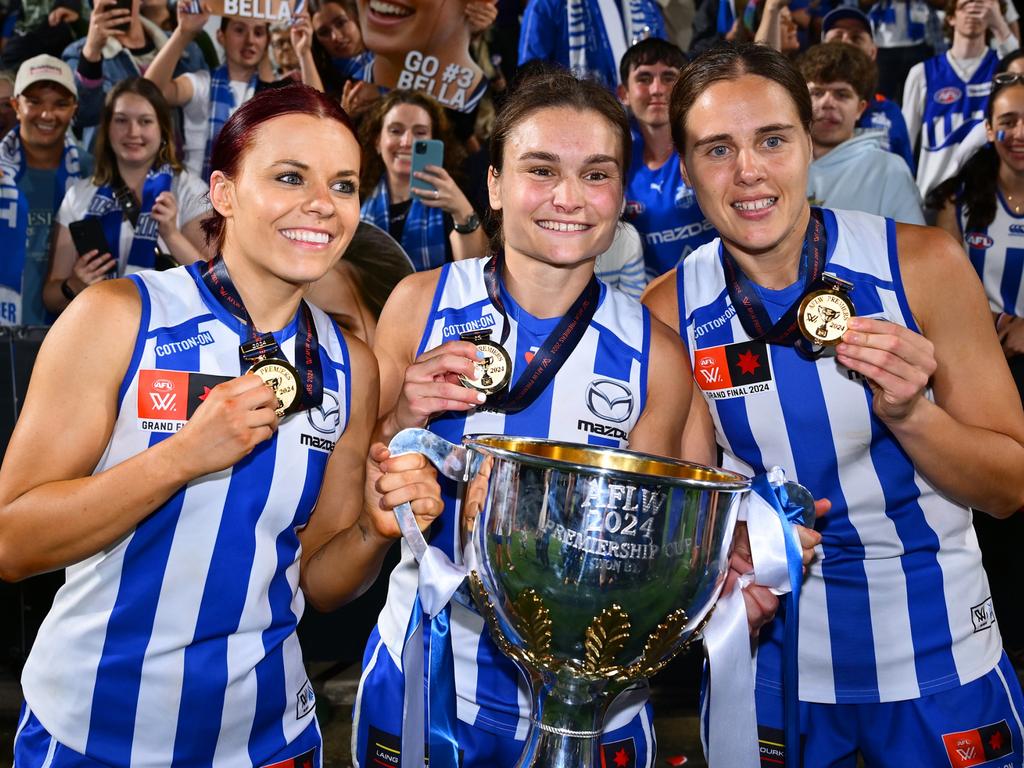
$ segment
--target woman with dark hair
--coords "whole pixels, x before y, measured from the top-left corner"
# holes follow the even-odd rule
[[[799,600],[799,655],[785,666],[797,672],[799,703],[784,717],[782,695],[787,645],[777,621],[764,628],[757,651],[757,721],[762,744],[788,725],[785,761],[814,766],[875,766],[936,765],[957,761],[959,742],[983,728],[986,760],[1021,761],[1023,696],[1001,644],[968,507],[1005,518],[1024,505],[1024,421],[982,291],[963,253],[943,232],[862,213],[809,207],[806,195],[812,110],[806,82],[782,54],[754,44],[708,51],[683,70],[672,94],[669,119],[686,178],[720,237],[689,255],[680,267],[653,283],[644,299],[654,315],[678,331],[688,350],[702,397],[695,397],[685,426],[684,452],[722,446],[725,466],[751,476],[777,464],[815,496],[832,501],[831,512],[819,521],[822,554],[807,570]]]
[[[364,153],[364,168],[361,177],[362,206],[361,217],[383,229],[400,242],[418,270],[429,270],[449,261],[484,256],[486,241],[477,213],[452,176],[465,158],[461,143],[453,138],[444,109],[434,100],[421,92],[398,89],[390,92],[376,104],[360,126],[360,135]],[[415,177],[432,185],[434,189],[412,187],[412,156],[416,139],[440,139],[444,144],[444,167],[430,165]]]
[[[939,211],[937,223],[961,243],[983,284],[1002,349],[1015,380],[1020,397],[1024,400],[1024,259],[1018,246],[1024,226],[1024,53],[1019,51],[996,78],[986,110],[984,126],[988,143],[977,150],[958,174],[935,189],[931,202]],[[996,520],[977,510],[973,516],[987,571],[991,579],[995,607],[1006,648],[1017,663],[1024,661],[1024,617],[1018,607],[1020,578],[1017,558],[1024,539],[1024,516],[1017,515],[1007,520]]]
[[[336,104],[311,88],[292,86],[254,96],[227,121],[213,148],[210,198],[215,212],[203,225],[218,255],[211,261],[162,272],[149,271],[92,286],[59,317],[40,350],[23,410],[0,471],[0,577],[11,580],[66,566],[68,577],[35,641],[22,681],[25,698],[14,751],[18,766],[321,765],[321,739],[295,630],[306,600],[321,609],[337,606],[370,585],[397,530],[390,508],[409,500],[425,527],[440,510],[437,483],[420,456],[392,458],[378,445],[366,463],[378,392],[374,354],[302,298],[308,284],[322,277],[340,257],[358,225],[359,147],[349,120]],[[364,504],[363,486],[370,472],[370,503]]]
[[[462,261],[410,276],[398,285],[381,314],[374,345],[381,367],[381,402],[376,437],[387,439],[406,427],[425,427],[453,442],[480,431],[630,448],[654,454],[677,456],[692,389],[689,366],[678,339],[635,301],[594,278],[595,259],[607,251],[618,228],[631,149],[630,128],[616,97],[601,85],[555,69],[522,80],[498,113],[490,145],[489,200],[500,224],[490,258]],[[513,663],[499,652],[477,612],[456,594],[449,607],[454,659],[455,752],[431,749],[430,764],[496,768],[515,765],[528,727],[530,696]],[[398,743],[423,741],[423,734],[403,732],[403,691],[406,685],[401,660],[417,590],[418,566],[408,547],[403,547],[403,558],[391,575],[387,602],[367,647],[354,722],[354,764],[368,768],[393,755]],[[636,766],[654,765],[655,743],[645,684],[623,693],[611,706],[601,739],[608,762],[622,749]],[[431,531],[431,542],[454,561],[460,545],[455,484],[442,480],[446,508]],[[615,387],[622,410],[612,416],[588,406],[587,392],[599,386]],[[504,349],[508,363],[486,373],[494,379],[485,387],[485,357],[477,345]],[[712,443],[691,458],[708,463],[714,460]]]
[[[177,157],[169,107],[155,84],[138,77],[119,82],[109,93],[97,135],[95,167],[92,177],[78,181],[67,193],[57,215],[57,233],[48,277],[43,289],[43,300],[49,311],[59,314],[83,288],[111,276],[120,276],[160,266],[167,257],[181,265],[207,258],[205,241],[199,223],[209,210],[206,184],[183,168]],[[83,218],[100,220],[111,252],[92,251],[78,255],[68,227]]]

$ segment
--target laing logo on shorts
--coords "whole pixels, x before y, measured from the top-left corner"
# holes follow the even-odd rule
[[[962,92],[958,87],[950,86],[941,89],[934,94],[933,98],[936,103],[944,105],[952,104],[962,98]]]
[[[971,768],[1008,755],[1013,752],[1012,735],[1006,719],[971,730],[945,734],[941,737],[949,759],[951,768]]]
[[[994,242],[992,238],[981,232],[973,232],[967,234],[965,240],[970,247],[986,249],[992,246]]]
[[[371,724],[368,727],[366,754],[360,764],[372,768],[401,768],[401,737],[397,734],[392,734],[377,728]],[[464,759],[464,750],[460,748],[457,755],[458,766],[462,767]],[[425,745],[424,754],[427,758],[427,764],[429,764],[429,746]]]

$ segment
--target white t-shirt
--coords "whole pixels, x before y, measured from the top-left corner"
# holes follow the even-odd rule
[[[184,165],[199,178],[202,174],[209,128],[210,105],[211,74],[207,69],[183,75],[191,81],[193,88],[193,96],[183,108],[184,124]],[[252,97],[255,90],[250,87],[248,81],[229,81],[229,85],[234,97],[236,108]]]
[[[197,177],[186,169],[174,175],[170,189],[177,201],[178,209],[177,224],[179,229],[189,222],[206,214],[211,208],[208,196],[208,186]],[[73,222],[84,218],[94,195],[98,188],[89,177],[77,181],[66,193],[57,215],[58,223],[67,227]],[[134,234],[134,228],[129,221],[123,218],[118,246],[119,258],[118,275],[127,274],[125,269]],[[162,239],[158,237],[158,246],[162,252],[168,253],[169,249]]]

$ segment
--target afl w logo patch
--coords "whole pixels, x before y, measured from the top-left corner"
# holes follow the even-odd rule
[[[1010,755],[1013,751],[1012,735],[1006,719],[995,723],[965,731],[943,734],[942,739],[952,768],[971,768]]]
[[[725,399],[775,390],[767,344],[762,341],[747,341],[697,350],[694,357],[694,378],[706,397],[713,399]]]
[[[138,384],[137,411],[140,430],[155,432],[175,432],[183,426],[215,386],[232,378],[194,372],[144,369],[139,371]]]
[[[586,391],[586,405],[593,415],[602,420],[615,423],[625,422],[632,414],[634,406],[634,399],[633,394],[627,386],[621,382],[609,379],[595,379],[589,385]]]

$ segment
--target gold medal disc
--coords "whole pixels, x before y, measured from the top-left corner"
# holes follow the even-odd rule
[[[845,293],[828,289],[810,292],[801,302],[798,312],[798,323],[801,333],[810,341],[819,345],[835,346],[840,343],[842,337],[848,329],[850,318],[856,315],[855,309],[851,300]]]
[[[299,379],[298,374],[292,365],[285,360],[277,358],[267,358],[257,363],[250,368],[249,372],[256,375],[275,392],[277,399],[277,406],[275,410],[279,418],[291,411],[293,405],[297,403],[299,392]]]
[[[473,379],[460,374],[460,380],[463,385],[488,394],[500,391],[507,385],[511,377],[511,360],[506,350],[499,343],[488,340],[475,341],[477,348],[485,356],[475,362],[474,374]]]

